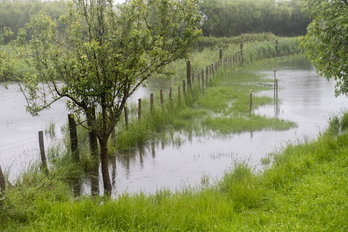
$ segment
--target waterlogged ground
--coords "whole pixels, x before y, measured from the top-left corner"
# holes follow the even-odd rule
[[[131,159],[127,159],[128,155],[120,156],[116,162],[117,171],[115,181],[115,193],[144,191],[152,193],[161,188],[179,189],[185,186],[197,187],[214,182],[218,179],[237,162],[246,161],[255,166],[256,169],[263,168],[260,161],[270,153],[282,149],[287,143],[295,143],[314,138],[326,128],[330,116],[344,110],[347,105],[345,97],[334,97],[334,83],[318,76],[313,66],[303,58],[281,60],[281,67],[277,68],[276,76],[279,80],[279,97],[280,101],[277,106],[271,105],[260,108],[253,113],[292,121],[297,123],[298,127],[285,131],[269,131],[249,132],[224,136],[195,136],[179,135],[173,136],[181,138],[177,143],[169,144],[153,143],[137,152]],[[273,80],[274,74],[273,68],[266,68],[261,66],[260,72]],[[274,93],[272,89],[256,95],[273,97]],[[144,90],[139,95],[147,96],[151,93]]]
[[[265,131],[234,134],[227,136],[192,136],[175,134],[175,143],[150,142],[147,146],[130,154],[121,154],[116,158],[111,166],[114,180],[114,194],[125,192],[137,192],[142,191],[150,194],[161,188],[180,189],[186,186],[195,187],[211,183],[218,179],[237,162],[245,160],[259,168],[263,166],[259,162],[269,153],[280,149],[288,143],[292,143],[314,138],[325,129],[330,115],[337,113],[346,108],[346,98],[334,96],[334,87],[335,83],[318,76],[312,65],[302,58],[283,59],[276,73],[279,80],[279,97],[280,101],[277,107],[272,105],[263,107],[253,113],[294,121],[298,127],[285,131]],[[9,89],[0,88],[0,106],[1,110],[0,119],[0,165],[14,176],[25,166],[27,158],[32,162],[36,157],[23,154],[20,150],[21,146],[26,148],[25,141],[35,150],[37,134],[38,130],[45,130],[50,122],[54,122],[57,133],[59,136],[59,128],[66,123],[67,113],[62,102],[58,104],[38,118],[31,118],[24,108],[25,101],[14,85],[9,85]],[[160,82],[156,81],[140,91],[133,98],[133,102],[142,97],[146,97],[160,89],[168,89],[171,84],[174,88],[174,83],[167,81]],[[273,68],[261,67],[260,71],[269,78],[273,79]],[[261,92],[256,95],[273,97],[273,90]],[[84,192],[89,194],[88,179],[84,186]]]

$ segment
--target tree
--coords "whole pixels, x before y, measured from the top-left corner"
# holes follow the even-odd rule
[[[305,0],[305,8],[313,19],[312,23],[308,27],[307,33],[301,43],[309,60],[313,63],[320,75],[324,76],[328,79],[332,78],[337,81],[336,88],[336,94],[348,94],[348,17],[347,13],[348,9],[348,1],[342,0],[334,0],[330,1],[324,0]]]
[[[13,77],[13,67],[12,69],[13,63],[11,59],[7,53],[1,50],[0,51],[0,82],[5,81]]]
[[[57,21],[52,20],[44,12],[34,16],[26,28],[20,30],[14,44],[16,49],[29,65],[35,67],[37,73],[25,75],[23,91],[28,104],[27,108],[34,116],[43,109],[47,108],[56,101],[63,98],[68,98],[67,108],[74,113],[80,122],[87,120],[87,124],[83,124],[91,131],[95,133],[99,141],[101,166],[104,189],[106,194],[111,194],[112,188],[108,168],[108,144],[109,138],[117,123],[129,97],[152,75],[163,71],[164,66],[178,59],[186,58],[191,48],[202,33],[197,28],[200,21],[196,0],[155,0],[147,2],[142,0],[131,0],[124,4],[115,5],[111,0],[79,0],[68,3],[69,7],[68,13]],[[30,40],[26,41],[26,36],[29,30],[32,35]],[[64,33],[60,33],[62,27],[65,28]]]
[[[309,21],[307,14],[301,11],[302,0],[289,0],[285,1],[269,0],[202,0],[200,3],[200,10],[204,19],[202,25],[203,34],[206,36],[214,36],[221,37],[236,36],[245,33],[253,33],[270,32],[279,36],[285,36],[304,35]]]
[[[17,34],[18,29],[24,27],[26,23],[28,23],[30,19],[30,15],[36,14],[41,11],[44,11],[53,18],[58,19],[60,15],[66,12],[66,5],[64,1],[57,1],[3,1],[0,5],[0,28],[8,27]],[[11,37],[6,37],[3,42],[6,44],[13,38]]]

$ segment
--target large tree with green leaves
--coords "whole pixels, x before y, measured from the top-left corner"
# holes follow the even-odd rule
[[[313,19],[312,23],[308,27],[307,35],[302,39],[302,46],[306,49],[306,54],[309,59],[314,65],[320,74],[328,79],[332,78],[337,81],[336,88],[336,94],[348,94],[348,13],[348,0],[305,0],[305,8]]]
[[[200,21],[196,0],[131,0],[126,3],[116,5],[110,0],[77,0],[69,3],[69,12],[58,20],[53,20],[43,12],[34,16],[26,28],[20,30],[14,44],[16,49],[20,55],[30,66],[35,67],[36,73],[28,73],[23,80],[25,84],[23,88],[28,104],[27,109],[34,115],[58,100],[64,98],[68,100],[68,109],[74,112],[80,122],[86,120],[88,129],[96,134],[100,145],[100,158],[104,188],[106,194],[111,194],[112,188],[108,168],[108,144],[109,138],[117,123],[129,97],[153,74],[161,72],[165,66],[175,60],[186,58],[192,46],[202,33],[197,28]],[[29,31],[32,36],[30,40],[25,40]]]

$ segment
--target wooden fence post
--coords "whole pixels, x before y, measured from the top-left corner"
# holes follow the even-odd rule
[[[187,71],[187,84],[189,89],[191,89],[191,64],[189,59],[186,63]]]
[[[43,171],[47,174],[48,174],[48,170],[46,157],[45,153],[44,142],[43,135],[43,131],[39,131],[38,133],[39,141],[40,154],[42,165],[42,167],[41,165]]]
[[[127,104],[124,108],[124,111],[125,125],[128,130],[129,121],[128,120],[128,111]]]
[[[279,56],[278,40],[277,39],[275,42],[276,58],[277,57]]]
[[[178,99],[180,102],[181,95],[181,91],[180,93],[181,88],[179,84],[178,86]]]
[[[152,92],[150,95],[150,112],[153,113],[154,109],[154,95]]]
[[[138,99],[138,119],[140,122],[141,118],[141,99]]]
[[[95,157],[98,157],[98,142],[96,134],[92,131],[90,131],[89,133],[88,131],[89,140],[89,144],[91,155]]]
[[[206,80],[208,80],[209,72],[209,66],[207,66],[206,69],[206,76],[205,74]]]
[[[222,60],[223,52],[221,48],[219,50],[219,60]]]
[[[183,95],[187,94],[186,93],[186,83],[184,79],[183,81]]]
[[[171,104],[172,102],[172,88],[170,85],[169,92],[169,100]]]
[[[200,73],[198,73],[198,77],[197,80],[198,78],[197,82],[198,86],[198,90],[201,90],[201,77]]]
[[[204,77],[205,79],[204,75],[205,73],[203,67],[201,70],[202,83],[203,89],[205,88],[204,81]]]
[[[244,46],[242,42],[240,45],[241,62],[242,66],[244,62],[243,51],[243,46]]]
[[[89,146],[91,155],[95,157],[99,157],[98,154],[98,141],[97,136],[95,132],[91,130],[91,131],[88,132],[89,142]],[[90,110],[91,115],[92,117],[96,117],[96,114],[95,109],[93,106]],[[89,121],[91,120],[87,120],[87,124],[89,128],[91,128],[93,127],[91,122]],[[113,130],[113,136],[115,136],[115,132]],[[97,167],[95,168],[98,168],[98,164],[96,164]]]
[[[163,91],[161,88],[160,93],[160,101],[162,108],[164,105],[164,99],[163,95]]]
[[[276,75],[276,70],[274,70],[274,99],[277,99],[278,97],[278,83]]]
[[[251,116],[252,111],[252,107],[253,101],[252,103],[253,98],[252,100],[253,96],[252,89],[250,89],[250,95],[249,110],[249,116]]]
[[[79,157],[78,144],[77,134],[76,123],[72,115],[73,114],[69,114],[68,116],[69,128],[70,134],[71,150],[73,157],[74,161],[77,162],[79,161]]]
[[[201,72],[202,76],[202,91],[206,90],[205,89],[205,84],[204,73],[203,68]]]

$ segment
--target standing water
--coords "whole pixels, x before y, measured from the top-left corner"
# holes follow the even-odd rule
[[[290,58],[283,61],[280,69],[276,72],[279,83],[279,95],[280,102],[276,110],[273,105],[260,108],[253,113],[292,121],[297,123],[298,127],[285,131],[271,131],[249,132],[231,135],[227,137],[205,136],[199,136],[185,137],[176,144],[149,143],[149,146],[137,151],[130,156],[118,156],[111,165],[115,194],[126,192],[140,192],[153,193],[162,188],[173,190],[191,186],[195,187],[217,180],[237,162],[246,160],[253,164],[258,165],[261,159],[269,153],[281,148],[287,144],[314,138],[326,128],[330,115],[345,109],[347,105],[345,97],[334,97],[334,81],[330,81],[318,76],[312,65],[303,58]],[[59,134],[59,128],[67,123],[67,113],[64,102],[58,102],[49,110],[45,111],[38,117],[31,117],[25,110],[25,101],[16,84],[9,84],[6,90],[4,86],[0,86],[0,165],[9,175],[12,180],[23,170],[39,158],[37,132],[40,130],[49,131],[49,126],[54,124],[56,133]],[[157,81],[153,83],[149,83],[147,88],[142,89],[132,98],[148,97],[151,92],[159,91],[159,89],[169,89],[169,80],[161,84]],[[268,90],[257,94],[273,97],[273,90]],[[273,78],[273,71],[261,70],[269,78]]]

